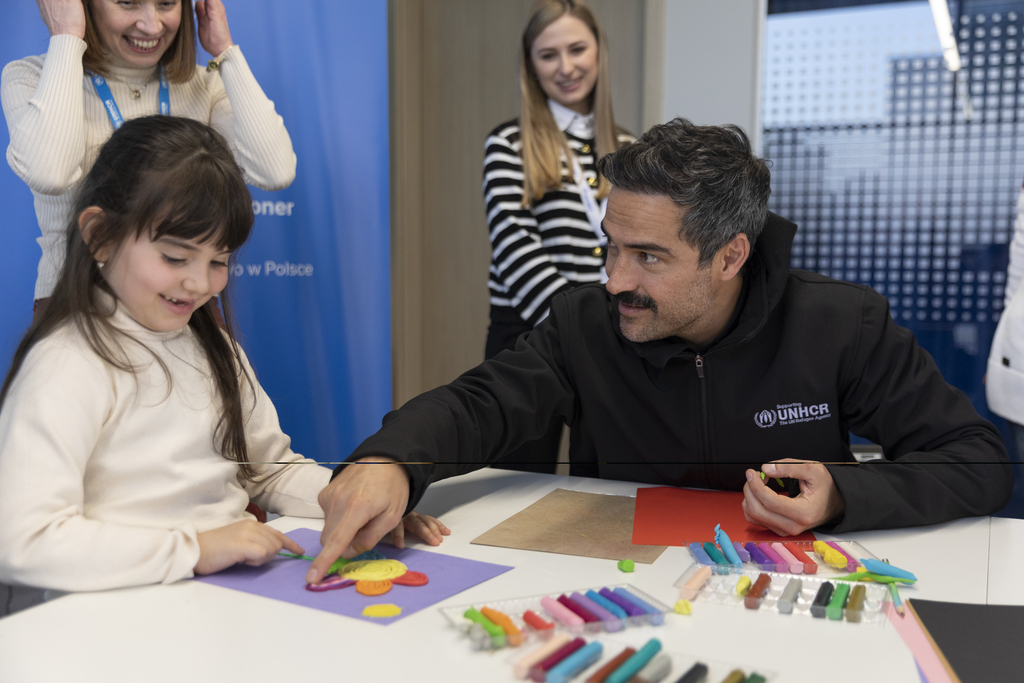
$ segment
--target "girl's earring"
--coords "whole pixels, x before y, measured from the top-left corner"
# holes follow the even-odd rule
[[[105,264],[105,262],[101,262],[97,261],[97,268],[101,270],[104,268]]]

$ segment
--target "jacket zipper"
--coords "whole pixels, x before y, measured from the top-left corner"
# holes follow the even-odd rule
[[[701,462],[703,466],[704,474],[706,480],[709,486],[712,486],[711,477],[710,456],[709,449],[710,449],[708,436],[709,432],[706,391],[706,385],[704,371],[704,358],[698,353],[694,360],[700,388],[701,404],[701,425],[702,429],[701,436]]]

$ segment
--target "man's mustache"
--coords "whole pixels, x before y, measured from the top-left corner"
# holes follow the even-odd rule
[[[628,306],[640,308],[646,308],[651,310],[656,313],[657,311],[657,304],[652,298],[639,294],[635,291],[626,291],[613,295],[618,301]]]

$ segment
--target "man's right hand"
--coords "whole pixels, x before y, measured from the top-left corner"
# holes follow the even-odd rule
[[[307,584],[321,581],[330,566],[340,557],[349,558],[373,548],[379,540],[400,524],[408,502],[409,490],[409,479],[404,467],[387,457],[366,457],[345,466],[344,470],[319,494],[318,500],[325,513],[325,526],[320,538],[323,549],[314,562],[306,577]]]

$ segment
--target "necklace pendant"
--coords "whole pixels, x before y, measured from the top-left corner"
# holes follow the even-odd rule
[[[132,98],[138,100],[141,96],[141,91],[139,90],[131,90]]]

